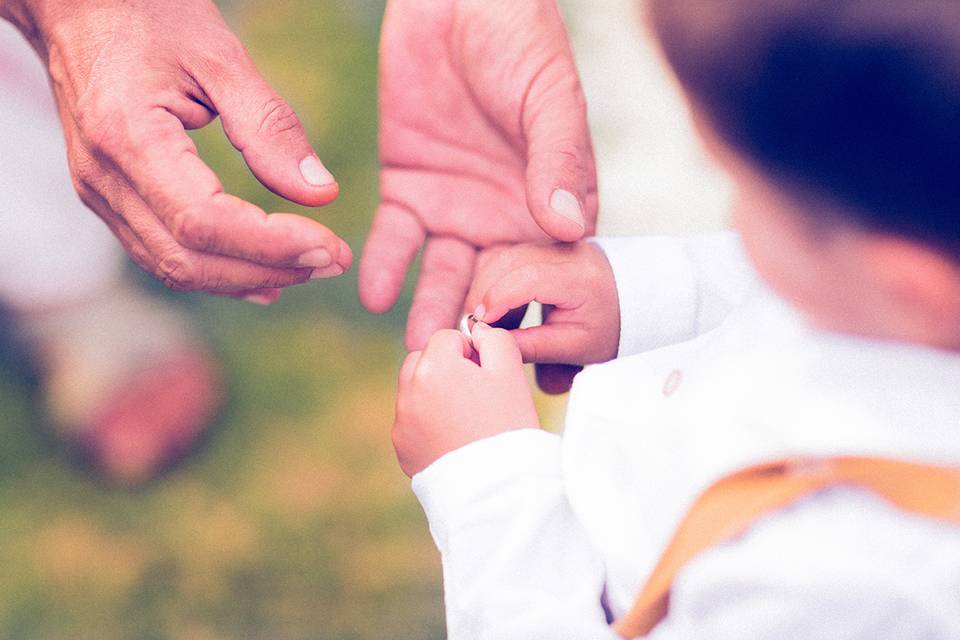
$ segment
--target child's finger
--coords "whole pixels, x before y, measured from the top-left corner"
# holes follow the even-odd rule
[[[423,353],[422,351],[413,351],[406,356],[401,366],[399,374],[399,386],[402,387],[406,386],[412,378],[417,365]]]
[[[473,340],[474,346],[479,356],[481,367],[485,369],[500,370],[506,370],[514,368],[519,368],[522,364],[522,358],[515,339],[507,330],[492,328],[482,323],[478,323],[475,327],[473,333]]]
[[[511,334],[515,340],[524,362],[566,364],[585,364],[579,361],[588,349],[591,337],[589,332],[583,325],[558,323],[514,330]]]
[[[555,306],[562,309],[572,309],[584,304],[583,294],[569,284],[576,281],[576,274],[565,273],[566,269],[575,268],[575,265],[564,267],[552,265],[549,270],[543,265],[533,264],[513,270],[491,285],[482,298],[483,317],[478,319],[488,323],[495,322],[512,309],[518,308],[534,301]]]
[[[565,364],[538,364],[535,369],[537,384],[544,393],[551,395],[558,395],[570,391],[574,378],[583,368],[582,366]]]
[[[461,360],[469,357],[472,352],[472,348],[465,336],[457,330],[443,330],[435,332],[429,340],[423,354],[421,361],[425,360],[433,362],[439,362],[455,360]]]
[[[483,297],[491,287],[516,269],[535,265],[545,269],[550,268],[557,258],[559,244],[522,244],[505,247],[500,247],[482,252],[477,262],[474,278],[465,301],[464,313],[471,313],[482,301]]]
[[[442,328],[451,328],[456,325],[462,303],[470,284],[476,252],[475,248],[460,240],[450,237],[434,237],[426,243],[421,263],[420,272],[411,304],[407,326],[406,341],[408,348],[420,349],[435,331]]]

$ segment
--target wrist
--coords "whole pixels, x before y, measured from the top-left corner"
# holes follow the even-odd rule
[[[441,490],[451,501],[470,502],[477,496],[471,495],[489,485],[507,482],[518,475],[543,475],[557,472],[555,456],[559,456],[561,437],[538,427],[526,427],[506,431],[479,438],[443,454],[411,477],[414,488],[430,486],[434,492]],[[457,477],[457,482],[447,483]]]
[[[602,250],[609,264],[617,293],[620,322],[618,357],[629,356],[694,338],[698,300],[697,296],[696,275],[682,239],[670,237],[646,236],[642,237],[607,237],[595,238],[591,241]]]
[[[488,496],[517,495],[522,486],[541,487],[545,484],[562,484],[560,460],[560,436],[532,428],[510,431],[476,441],[442,456],[412,478],[412,488],[431,523],[431,529],[441,550],[445,547],[446,528],[442,524],[456,521],[457,514],[481,502]]]
[[[447,436],[434,443],[434,447],[425,449],[406,464],[400,464],[411,478],[421,473],[443,459],[465,448],[469,448],[477,443],[509,433],[531,429],[536,430],[540,429],[539,419],[534,415],[534,419],[512,422],[510,427],[494,428],[472,429],[461,430],[455,427],[447,431]]]
[[[604,362],[618,357],[621,331],[621,305],[613,268],[603,248],[591,238],[586,243],[590,250],[592,271],[590,278],[595,297],[599,303],[597,310],[599,326],[594,339],[599,351],[593,358],[595,362]]]

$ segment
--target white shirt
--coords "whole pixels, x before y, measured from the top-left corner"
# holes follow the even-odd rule
[[[11,23],[0,20],[0,195],[0,303],[18,310],[65,306],[77,301],[87,300],[118,281],[123,272],[122,252],[115,238],[97,216],[82,204],[71,183],[63,132],[43,65],[35,52]]]
[[[581,372],[573,386],[564,438],[527,428],[476,442],[444,456],[412,480],[443,558],[448,634],[451,639],[612,639],[604,607],[616,618],[627,611],[681,518],[699,493],[725,474],[749,464],[793,454],[861,454],[960,465],[960,356],[927,349],[823,334],[812,329],[759,284],[731,233],[694,239],[654,238],[598,240],[615,271],[623,321],[620,358]],[[690,562],[673,587],[669,616],[651,633],[651,638],[773,638],[960,639],[960,528],[901,513],[874,495],[852,488],[835,488],[811,496],[762,520],[741,538],[708,551]]]

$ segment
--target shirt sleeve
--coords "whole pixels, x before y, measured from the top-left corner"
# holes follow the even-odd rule
[[[413,478],[413,488],[425,510],[433,537],[442,555],[448,638],[452,640],[525,640],[548,639],[620,640],[608,627],[603,601],[604,570],[569,506],[561,477],[559,437],[537,429],[522,429],[476,442],[446,455]]]
[[[744,537],[711,550],[691,562],[674,583],[668,617],[648,636],[649,640],[671,640],[682,638],[777,640],[800,638],[809,640],[946,640],[960,637],[960,528],[919,517],[906,515],[874,495],[856,489],[840,488],[821,493],[760,522]]]
[[[621,333],[618,357],[627,356],[691,339],[719,325],[730,311],[738,305],[759,282],[741,247],[739,235],[731,230],[720,233],[687,237],[648,236],[595,238],[591,241],[603,251],[613,269],[620,305]]]

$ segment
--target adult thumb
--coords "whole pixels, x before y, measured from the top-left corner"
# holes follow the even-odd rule
[[[218,64],[200,74],[194,74],[220,116],[225,133],[234,147],[241,152],[248,167],[264,186],[284,198],[308,206],[321,206],[334,200],[338,193],[338,186],[333,176],[325,167],[311,146],[301,122],[294,110],[265,80],[242,45],[237,41],[230,63]]]
[[[595,231],[597,211],[597,182],[594,156],[588,124],[586,103],[572,56],[567,48],[566,55],[557,57],[534,81],[525,100],[522,125],[527,145],[526,191],[528,207],[539,226],[549,235],[557,240],[574,241]]]

